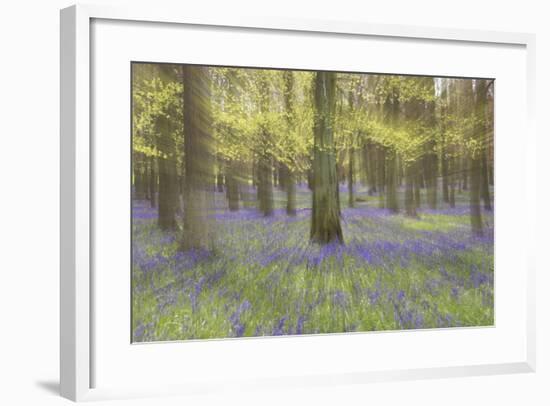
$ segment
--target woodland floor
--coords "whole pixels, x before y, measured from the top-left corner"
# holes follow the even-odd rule
[[[368,196],[364,188],[358,188],[356,208],[347,208],[347,189],[341,187],[342,221],[345,244],[318,245],[309,243],[311,194],[306,187],[298,187],[298,212],[296,217],[287,216],[284,209],[285,194],[275,190],[276,211],[272,217],[265,218],[253,208],[241,208],[237,213],[226,210],[224,195],[217,192],[215,252],[177,252],[176,233],[163,232],[156,226],[157,212],[145,201],[133,201],[132,333],[134,342],[251,336],[262,336],[475,326],[493,325],[493,212],[483,211],[484,237],[473,237],[471,233],[467,192],[458,194],[455,209],[441,202],[438,210],[421,209],[416,220],[378,208],[378,196]]]

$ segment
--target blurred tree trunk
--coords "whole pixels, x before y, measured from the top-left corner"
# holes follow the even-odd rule
[[[444,146],[441,160],[442,178],[442,193],[444,203],[449,203],[449,164],[447,155],[446,150],[446,146]]]
[[[354,186],[354,180],[355,182],[353,169],[354,167],[354,152],[352,148],[350,148],[349,150],[349,154],[348,181],[348,204],[350,208],[351,208],[355,207]]]
[[[144,179],[144,161],[143,154],[136,152],[134,152],[133,160],[132,164],[133,170],[134,192],[134,198],[138,200],[142,200],[146,198],[146,191]]]
[[[395,213],[397,213],[399,209],[398,201],[397,196],[397,159],[395,151],[391,150],[388,150],[386,157],[386,205],[385,203],[386,208]]]
[[[415,182],[416,176],[413,163],[408,163],[405,168],[405,207],[406,215],[410,217],[417,217],[417,213],[416,211],[417,205],[415,201]]]
[[[426,180],[428,206],[432,209],[437,209],[437,186],[438,164],[438,159],[436,149],[436,143],[434,139],[431,139],[427,144],[426,156],[425,157],[426,165],[424,173]],[[436,120],[435,101],[426,102],[425,112],[428,126],[431,128],[435,128],[436,124]],[[427,83],[431,93],[435,95],[435,85],[434,78],[426,78]]]
[[[236,166],[236,162],[229,161],[226,165],[226,177],[225,175],[228,206],[230,211],[239,211],[239,184]]]
[[[470,212],[472,232],[476,235],[483,235],[483,229],[480,202],[481,180],[481,159],[478,153],[469,158],[470,166],[470,177],[471,181],[470,190]]]
[[[152,155],[149,160],[149,164],[148,185],[148,191],[151,208],[156,208],[157,177],[155,169],[155,159]]]
[[[455,159],[454,157],[450,159],[450,171],[451,173],[449,177],[449,204],[451,208],[455,208],[455,194],[456,172],[456,157]]]
[[[259,204],[259,209],[264,216],[271,216],[273,213],[273,179],[271,158],[267,151],[263,151],[260,156],[258,164],[258,188],[257,188]],[[263,128],[264,138],[269,137]]]
[[[216,179],[217,187],[217,191],[221,193],[225,192],[224,191],[224,176],[222,171],[218,169],[218,173]]]
[[[386,173],[386,151],[384,146],[378,145],[376,146],[377,176],[377,186],[379,197],[379,208],[385,208],[385,195]]]
[[[399,173],[399,160],[396,151],[391,147],[386,149],[386,159],[385,188],[386,200],[385,207],[396,214],[399,210],[399,206],[397,196],[397,189]],[[386,123],[391,127],[398,125],[400,104],[398,95],[395,90],[393,95],[388,96],[384,104],[384,115]]]
[[[183,229],[180,242],[180,250],[212,250],[214,246],[213,226],[211,217],[214,211],[214,167],[213,142],[211,127],[212,121],[211,112],[210,79],[208,68],[199,66],[184,66],[183,70],[184,90],[184,137],[185,159],[185,183]]]
[[[294,168],[290,168],[287,164],[281,162],[280,167],[282,178],[280,175],[280,178],[283,188],[286,189],[287,199],[286,210],[288,216],[296,216],[296,182]],[[293,72],[289,70],[284,72],[284,99],[288,129],[292,130],[295,123],[294,104],[294,79]]]
[[[294,174],[288,170],[286,180],[287,202],[286,211],[288,215],[292,216],[296,216],[296,182]]]
[[[419,166],[421,166],[417,163],[415,164],[414,185],[414,201],[416,209],[420,208],[421,204],[421,195],[420,191],[421,187],[422,175]]]
[[[332,72],[317,72],[315,79],[315,104],[313,173],[314,177],[311,227],[310,240],[323,244],[333,241],[343,242],[343,235],[340,220],[340,213],[338,189],[338,181],[336,171],[336,160],[333,133],[335,102],[335,80],[336,74]]]
[[[481,197],[484,203],[485,210],[492,210],[492,205],[490,196],[489,181],[488,161],[487,156],[487,150],[484,146],[482,153],[481,172]]]
[[[178,191],[177,172],[175,152],[175,143],[172,130],[175,123],[172,122],[164,116],[160,116],[157,120],[156,125],[159,136],[159,143],[160,149],[164,156],[158,157],[159,181],[158,207],[159,211],[158,221],[159,227],[163,230],[174,230],[176,227],[176,221],[175,216],[178,203]]]
[[[377,191],[376,186],[376,156],[374,152],[373,144],[369,141],[364,145],[364,154],[366,162],[366,173],[368,188],[368,195],[370,196],[374,195]]]
[[[471,99],[473,99],[475,123],[471,136],[471,140],[474,147],[470,154],[469,160],[470,190],[470,212],[472,233],[475,235],[483,235],[483,227],[480,203],[482,190],[483,156],[485,132],[485,126],[486,100],[487,84],[486,80],[475,80],[475,94],[472,89],[470,84],[467,88],[467,95],[472,94]]]

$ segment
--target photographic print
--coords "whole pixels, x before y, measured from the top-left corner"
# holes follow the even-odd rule
[[[488,326],[494,325],[494,79],[468,78],[132,62],[131,67],[132,140],[131,203],[132,271],[131,337],[133,343],[184,340]]]

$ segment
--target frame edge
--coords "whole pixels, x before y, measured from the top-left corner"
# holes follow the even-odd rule
[[[89,292],[89,279],[90,275],[89,254],[90,207],[89,202],[89,111],[89,19],[79,6],[74,5],[60,11],[60,395],[74,401],[81,400],[88,392],[90,387],[89,326],[90,313]]]

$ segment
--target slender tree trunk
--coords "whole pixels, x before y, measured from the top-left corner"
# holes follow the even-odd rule
[[[426,177],[427,199],[428,205],[430,209],[437,209],[437,155],[431,151],[433,150],[433,143],[430,143],[429,151],[425,157],[426,161],[425,172]]]
[[[482,152],[481,173],[481,197],[484,203],[484,210],[492,210],[492,205],[490,196],[489,181],[488,163],[487,156],[487,152],[485,147]]]
[[[307,185],[309,190],[313,191],[314,187],[314,176],[313,169],[310,169],[307,173]]]
[[[444,151],[442,154],[441,160],[442,178],[442,192],[443,200],[445,203],[449,203],[449,187],[448,183],[449,169],[449,164],[448,159],[445,152],[447,150],[444,146]]]
[[[178,190],[177,173],[175,152],[175,141],[172,134],[174,123],[164,116],[157,118],[157,131],[159,134],[159,145],[165,156],[158,159],[159,175],[159,193],[158,200],[159,212],[158,223],[160,228],[164,230],[174,230],[176,227],[176,221],[175,216],[178,203]]]
[[[296,216],[296,183],[294,174],[288,170],[286,178],[285,183],[287,194],[287,202],[286,211],[289,216]]]
[[[385,147],[378,145],[377,148],[377,181],[378,187],[377,187],[379,195],[379,208],[385,208],[385,195],[386,173],[386,154]]]
[[[210,251],[214,249],[214,226],[211,218],[214,208],[214,169],[213,140],[211,129],[212,120],[211,115],[210,86],[210,79],[208,68],[197,66],[185,66],[183,70],[184,84],[184,137],[185,159],[185,183],[183,229],[180,242],[180,250],[206,250]]]
[[[480,157],[470,158],[470,178],[471,182],[470,189],[470,208],[471,226],[473,234],[478,235],[483,235],[483,230],[480,203],[481,179],[481,161]]]
[[[338,181],[336,171],[336,157],[333,134],[333,130],[335,103],[335,72],[317,72],[315,82],[315,110],[314,133],[314,155],[313,164],[314,182],[311,227],[311,240],[323,244],[335,241],[343,243],[344,239],[340,222],[340,209],[338,191]]]
[[[414,172],[414,164],[408,164],[405,168],[405,183],[406,181],[405,190],[405,207],[406,215],[410,217],[417,217],[415,197],[415,180],[416,176]]]
[[[224,177],[223,173],[219,169],[216,179],[217,187],[217,191],[221,193],[225,192],[224,191]]]
[[[147,190],[145,186],[145,172],[144,166],[145,166],[143,154],[139,153],[134,153],[134,157],[132,165],[133,167],[134,189],[134,198],[138,200],[142,200],[146,198]]]
[[[239,184],[236,172],[235,162],[228,162],[226,166],[226,188],[227,192],[228,206],[230,211],[239,211]]]
[[[156,208],[157,176],[155,170],[155,159],[152,155],[149,161],[149,168],[148,185],[150,204],[152,208]]]
[[[468,175],[469,171],[468,166],[468,160],[467,158],[463,158],[462,163],[462,173],[461,190],[464,191],[468,190]]]
[[[421,204],[421,193],[420,191],[421,187],[422,175],[420,170],[419,169],[419,164],[417,163],[416,162],[415,166],[414,185],[414,201],[416,209],[420,208]]]
[[[355,207],[354,186],[354,180],[355,182],[353,170],[354,164],[354,153],[353,149],[349,148],[349,154],[348,187],[348,204],[350,208],[351,208]]]
[[[273,177],[271,160],[268,153],[264,152],[261,156],[258,165],[258,193],[259,207],[262,214],[267,217],[273,215]]]
[[[399,212],[399,208],[397,196],[397,159],[395,151],[389,150],[386,155],[386,160],[387,166],[386,171],[386,208],[395,213]]]
[[[366,169],[367,171],[368,195],[370,196],[374,195],[377,191],[376,184],[377,171],[376,170],[376,156],[374,152],[374,148],[372,143],[368,142],[365,146],[365,157],[367,161]]]
[[[456,169],[456,158],[452,158],[450,164],[450,168],[451,174],[449,178],[449,204],[451,208],[455,208],[455,197]]]

